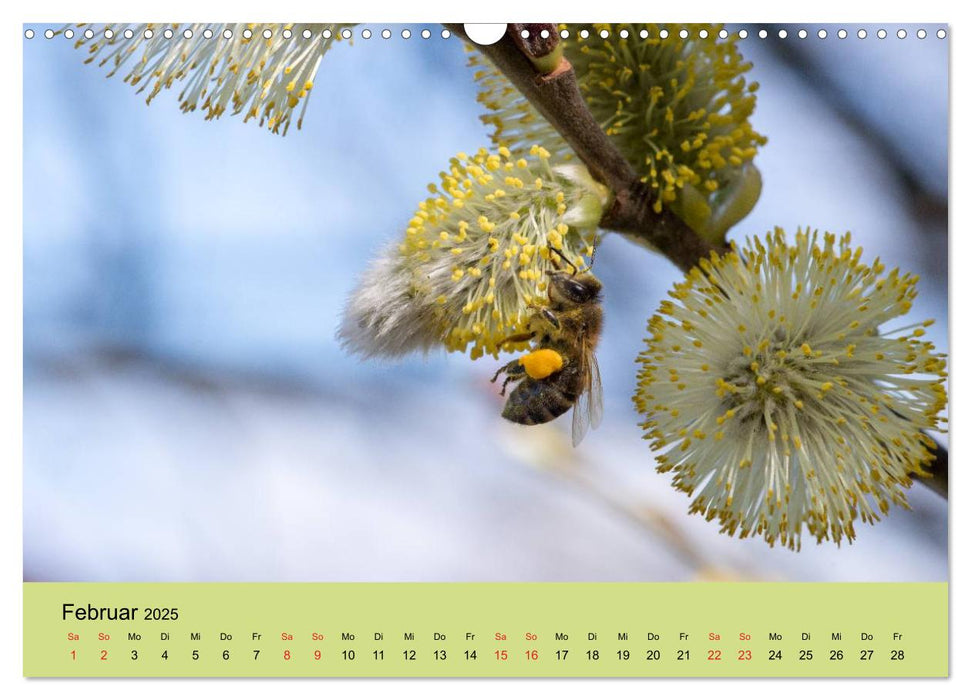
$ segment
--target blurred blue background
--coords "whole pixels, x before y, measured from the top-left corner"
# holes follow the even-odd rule
[[[853,546],[806,543],[800,554],[719,535],[717,525],[687,514],[688,500],[656,472],[630,401],[645,322],[679,273],[667,262],[617,236],[607,236],[597,257],[597,273],[606,284],[606,326],[600,353],[608,416],[575,453],[569,447],[568,420],[544,428],[520,429],[499,419],[501,400],[488,382],[498,363],[442,353],[393,363],[362,362],[344,354],[333,337],[344,301],[371,255],[400,232],[450,156],[488,144],[460,40],[433,38],[377,38],[336,45],[321,64],[303,129],[281,138],[233,116],[211,122],[179,112],[174,88],[150,105],[117,76],[109,80],[63,37],[43,39],[44,26],[31,25],[38,35],[24,44],[24,578],[30,580],[676,580],[727,578],[775,580],[941,580],[947,577],[947,502],[917,486],[910,491],[913,510],[896,509],[876,527],[861,526]],[[761,234],[776,225],[852,232],[865,255],[922,275],[913,319],[937,318],[929,339],[947,351],[948,42],[906,26],[908,38],[857,36],[816,38],[817,25],[805,25],[810,37],[755,38],[756,26],[740,47],[761,86],[754,124],[770,140],[757,159],[765,184],[761,202],[731,235]]]

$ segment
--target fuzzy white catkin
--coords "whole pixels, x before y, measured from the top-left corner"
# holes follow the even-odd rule
[[[398,250],[398,243],[394,242],[385,247],[372,261],[348,299],[337,335],[342,347],[365,358],[382,357],[398,357],[416,351],[427,352],[441,345],[441,333],[435,331],[434,308],[415,294],[411,274]]]

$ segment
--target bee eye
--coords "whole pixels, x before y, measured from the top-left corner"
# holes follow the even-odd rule
[[[586,299],[589,295],[589,291],[586,286],[576,281],[569,280],[564,284],[566,293],[571,299],[578,302]]]

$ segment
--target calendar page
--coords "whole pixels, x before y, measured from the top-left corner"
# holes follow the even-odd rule
[[[729,24],[71,23],[23,24],[23,675],[29,677],[606,677],[948,677],[948,629],[948,242],[949,26],[945,24]]]

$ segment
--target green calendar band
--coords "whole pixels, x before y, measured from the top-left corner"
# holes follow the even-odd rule
[[[24,588],[24,675],[32,677],[447,677],[939,677],[948,675],[948,587],[946,583],[179,583],[25,583]]]

